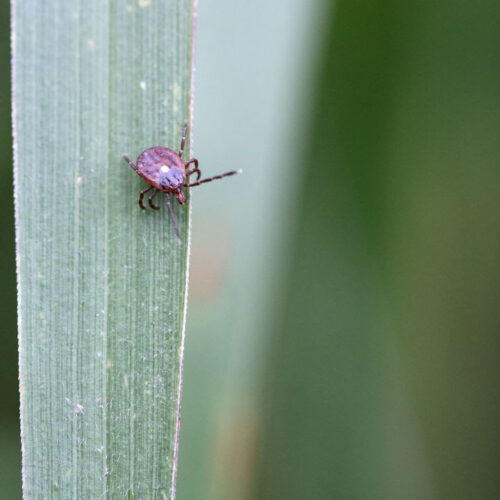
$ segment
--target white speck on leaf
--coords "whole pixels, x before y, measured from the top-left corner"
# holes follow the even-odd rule
[[[92,39],[88,39],[87,41],[87,45],[90,51],[95,51],[96,47],[96,44],[94,40]]]
[[[145,81],[141,81],[140,84],[141,89],[144,91],[146,90],[147,85]]]
[[[74,410],[75,414],[80,415],[84,414],[84,407],[81,405],[77,403],[75,406]]]
[[[148,7],[150,4],[150,0],[138,0],[138,3],[139,7],[144,8]]]

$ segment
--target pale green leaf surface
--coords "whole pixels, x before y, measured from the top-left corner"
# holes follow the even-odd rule
[[[14,115],[16,220],[19,308],[20,376],[24,495],[28,498],[174,498],[187,274],[189,207],[174,206],[181,232],[181,242],[175,236],[166,210],[142,212],[137,205],[138,194],[145,184],[121,159],[125,152],[133,158],[152,144],[178,147],[183,123],[191,120],[192,39],[194,8],[191,0],[85,0],[22,0],[13,5]]]

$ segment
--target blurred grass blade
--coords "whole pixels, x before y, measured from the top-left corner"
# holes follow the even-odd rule
[[[29,498],[174,498],[187,278],[189,208],[175,206],[182,241],[176,239],[166,211],[141,213],[136,200],[144,182],[121,160],[124,152],[135,158],[145,148],[156,144],[178,147],[183,122],[190,122],[194,7],[192,0],[148,0],[104,2],[100,0],[25,0],[13,3],[13,87],[14,109],[16,224],[19,310],[20,378],[24,497]]]

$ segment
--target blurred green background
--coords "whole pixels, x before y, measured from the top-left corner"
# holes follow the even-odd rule
[[[500,300],[500,5],[496,0],[421,2],[349,0],[309,2],[305,0],[236,2],[199,2],[194,147],[206,174],[243,167],[244,175],[193,193],[193,239],[178,494],[178,499],[500,499],[499,460]],[[5,68],[0,75],[1,206],[0,313],[2,356],[0,366],[0,499],[20,498],[17,376],[15,274],[10,107],[8,5],[1,5],[0,56]]]

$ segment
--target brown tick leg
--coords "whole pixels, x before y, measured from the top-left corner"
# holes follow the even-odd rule
[[[196,172],[197,176],[196,180],[198,181],[200,179],[201,175],[201,170],[197,168],[194,169],[186,172],[186,177],[189,177]]]
[[[182,158],[184,150],[186,140],[187,128],[187,124],[184,124],[183,129],[181,140],[181,142],[179,152],[179,157],[181,157]]]
[[[185,164],[186,172],[186,176],[188,177],[195,173],[197,173],[197,181],[200,179],[201,175],[201,171],[198,167],[199,163],[197,159],[196,158],[192,158]],[[194,164],[195,168],[191,170],[188,170],[188,166],[191,164]]]
[[[134,171],[137,171],[137,169],[136,165],[132,162],[128,156],[124,155],[123,158],[129,165]]]
[[[198,186],[205,183],[211,182],[215,180],[221,179],[225,177],[234,175],[242,172],[239,170],[237,171],[231,171],[218,175],[198,181],[195,182],[190,184],[184,184],[183,187],[190,188]]]
[[[158,193],[160,191],[156,190],[149,196],[148,200],[149,204],[149,205],[152,209],[157,210],[159,210],[161,207],[154,204],[153,201],[155,197]]]
[[[165,193],[165,197],[167,206],[174,229],[177,236],[180,239],[179,229],[177,223],[172,207],[170,197],[170,193]]]
[[[188,160],[189,161],[185,163],[185,167],[187,170],[187,168],[190,164],[194,164],[196,169],[197,167],[198,169],[199,164],[198,160],[196,158],[192,158]]]
[[[144,198],[145,194],[151,190],[151,189],[155,189],[151,186],[142,191],[140,194],[139,201],[139,207],[140,205],[141,209],[146,210],[146,208],[143,203]]]

